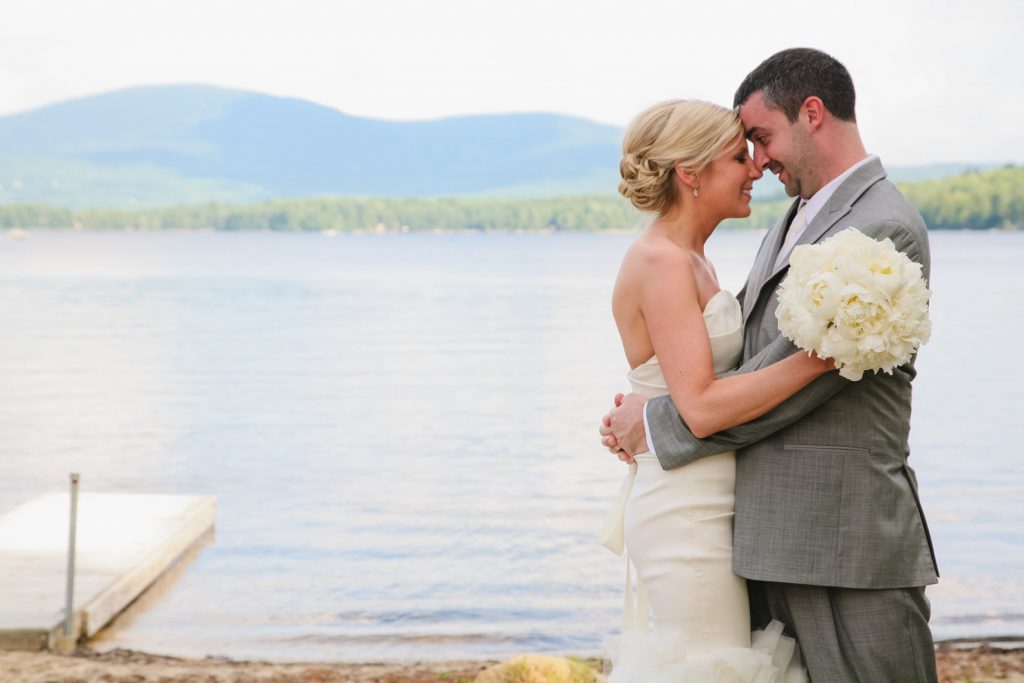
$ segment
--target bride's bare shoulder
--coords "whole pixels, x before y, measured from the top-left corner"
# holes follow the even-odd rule
[[[645,233],[636,239],[624,255],[620,272],[620,277],[650,277],[666,269],[682,273],[690,272],[693,267],[689,254],[668,238],[655,234]]]

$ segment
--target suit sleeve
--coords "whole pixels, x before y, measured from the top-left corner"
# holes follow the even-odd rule
[[[831,372],[817,378],[801,390],[772,410],[753,420],[702,439],[695,437],[679,414],[669,395],[651,399],[646,406],[646,418],[656,455],[663,469],[669,470],[686,465],[704,457],[741,448],[757,442],[796,422],[840,392],[850,382],[835,372]],[[892,239],[897,250],[905,252],[912,260],[928,262],[922,247],[907,228],[897,222],[883,222],[865,228],[863,232],[876,239],[887,237]],[[783,359],[799,349],[780,333],[774,341],[738,368],[722,376],[752,372]]]
[[[741,448],[756,442],[794,423],[839,392],[849,383],[835,371],[819,377],[774,409],[753,420],[702,439],[695,437],[677,411],[669,395],[649,400],[646,407],[647,419],[656,454],[663,469],[672,469],[683,466],[704,457]],[[739,368],[727,375],[751,372],[783,359],[798,350],[789,340],[780,335],[775,341]]]

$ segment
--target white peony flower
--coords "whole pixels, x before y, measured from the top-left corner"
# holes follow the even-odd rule
[[[777,316],[781,332],[803,350],[835,360],[842,376],[857,382],[869,370],[891,374],[895,368],[909,361],[920,345],[928,341],[932,329],[927,310],[931,292],[921,275],[922,267],[897,250],[890,239],[875,241],[851,226],[817,245],[798,245],[791,254],[789,271],[780,286]]]

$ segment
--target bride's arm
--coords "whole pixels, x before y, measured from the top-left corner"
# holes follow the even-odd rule
[[[760,417],[797,392],[817,377],[835,368],[830,361],[813,358],[802,352],[794,353],[778,362],[754,372],[718,379],[714,373],[711,347],[699,302],[690,259],[685,253],[662,252],[649,256],[638,291],[640,308],[655,352],[659,359],[674,405],[694,435],[701,438]]]

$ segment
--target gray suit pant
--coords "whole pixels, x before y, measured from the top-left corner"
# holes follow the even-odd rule
[[[937,679],[934,645],[928,624],[930,606],[922,587],[885,590],[866,590],[767,582],[748,581],[753,624],[761,628],[774,618],[785,624],[787,633],[796,637],[812,683],[936,683]]]

